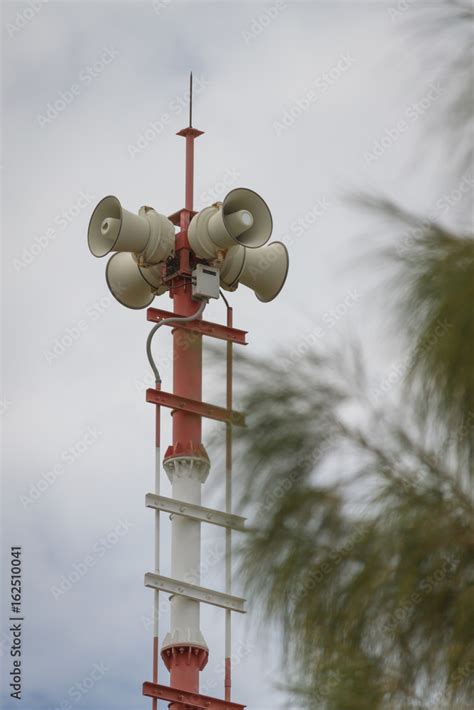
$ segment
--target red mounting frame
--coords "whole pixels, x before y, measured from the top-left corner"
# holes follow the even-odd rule
[[[174,328],[181,328],[208,336],[244,345],[247,344],[246,339],[247,331],[242,330],[203,320],[198,320],[185,323],[174,323],[164,324]],[[168,318],[180,318],[179,314],[161,309],[151,308],[147,308],[147,321],[158,322]]]
[[[186,710],[190,708],[204,710],[244,710],[246,706],[238,703],[206,696],[201,694],[149,682],[143,683],[143,695],[162,700],[181,703]]]
[[[175,410],[179,410],[216,420],[230,423],[237,426],[245,426],[245,416],[243,413],[203,402],[191,399],[171,393],[149,388],[146,392],[146,401],[153,404],[167,407]]]
[[[189,222],[196,213],[195,211],[186,209],[181,209],[168,216],[168,219],[176,226],[180,227],[183,215],[187,220]]]

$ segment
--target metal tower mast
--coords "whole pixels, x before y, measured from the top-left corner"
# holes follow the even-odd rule
[[[146,575],[145,584],[155,587],[156,600],[159,590],[172,592],[170,630],[163,642],[161,654],[170,675],[170,689],[157,684],[158,634],[153,639],[153,684],[145,683],[143,693],[154,698],[154,708],[158,698],[179,701],[170,703],[171,710],[185,707],[236,710],[245,706],[230,702],[231,688],[231,611],[244,612],[244,599],[231,598],[231,531],[234,526],[240,530],[244,530],[244,519],[231,514],[231,452],[232,422],[243,425],[243,416],[231,411],[232,395],[231,368],[232,342],[245,343],[245,332],[232,329],[232,314],[228,307],[228,327],[203,322],[201,316],[186,323],[178,319],[195,316],[197,310],[192,291],[191,266],[192,251],[188,239],[189,222],[195,214],[193,206],[194,182],[194,140],[204,133],[192,126],[192,73],[190,79],[189,125],[176,134],[186,139],[185,207],[169,219],[181,229],[176,237],[176,270],[170,279],[170,294],[173,299],[173,316],[155,309],[148,309],[148,319],[160,323],[166,319],[173,330],[173,394],[168,396],[157,383],[155,390],[147,390],[147,401],[155,403],[157,408],[157,452],[159,457],[159,406],[172,407],[173,441],[165,453],[163,465],[172,486],[172,503],[159,500],[159,484],[154,498],[147,496],[147,504],[155,507],[159,525],[159,511],[171,507],[180,513],[172,515],[171,530],[171,579],[159,578],[159,549],[155,555],[157,569],[154,575]],[[208,648],[200,627],[200,604],[204,601],[226,608],[226,622],[224,700],[199,695],[199,674],[208,662]],[[210,461],[202,442],[202,415],[226,422],[226,514],[201,507],[201,489],[209,473]],[[202,403],[202,334],[226,339],[228,343],[227,358],[227,410]],[[200,588],[201,522],[214,523],[226,527],[226,594]],[[189,578],[191,572],[194,584],[177,585]],[[156,620],[160,610],[156,601],[154,615]],[[159,530],[155,540],[159,548]]]
[[[124,209],[117,197],[109,195],[100,201],[92,214],[88,230],[89,248],[94,256],[101,257],[114,252],[106,266],[107,285],[114,296],[123,306],[134,309],[147,308],[156,296],[169,292],[173,302],[173,312],[149,307],[146,318],[154,324],[147,339],[147,355],[155,376],[155,387],[147,390],[146,401],[155,405],[155,491],[146,495],[146,505],[155,512],[155,549],[154,570],[145,575],[145,585],[154,590],[152,681],[143,683],[143,694],[152,698],[154,710],[159,700],[169,701],[171,709],[243,710],[244,706],[231,700],[231,612],[245,613],[245,600],[232,594],[231,531],[245,532],[245,518],[232,513],[232,428],[244,425],[244,415],[232,409],[232,350],[234,344],[246,345],[246,332],[233,327],[232,311],[220,288],[233,292],[241,284],[250,288],[261,302],[272,301],[282,289],[288,272],[288,252],[281,242],[268,243],[273,225],[270,209],[254,190],[239,188],[232,189],[223,200],[195,213],[193,203],[194,181],[194,140],[204,133],[192,126],[192,73],[190,83],[189,125],[177,133],[186,140],[185,207],[167,217],[148,206],[141,206],[137,215]],[[200,673],[208,662],[209,650],[200,627],[200,606],[203,602],[225,609],[225,671],[223,700],[199,693]],[[201,492],[209,473],[210,461],[202,442],[202,417],[222,422],[226,429],[225,512],[202,506]],[[224,340],[227,344],[226,407],[202,402],[202,336]],[[200,582],[202,524],[213,524],[225,529],[226,566],[224,593],[203,587]],[[160,374],[152,355],[152,338],[161,326],[173,327],[173,392],[162,391]],[[163,466],[172,486],[172,498],[160,494],[161,451],[160,416],[162,406],[172,410],[172,442],[165,452]],[[160,591],[170,596],[170,629],[163,642],[161,655],[170,675],[170,686],[162,684],[158,680]],[[171,577],[162,575],[160,568],[160,512],[171,514]],[[202,315],[208,300],[222,297],[227,307],[227,325],[202,320]]]

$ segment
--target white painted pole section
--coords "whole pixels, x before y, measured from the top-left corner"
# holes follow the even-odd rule
[[[157,574],[160,574],[160,511],[155,509],[155,563],[154,567]],[[154,622],[153,629],[155,638],[159,638],[159,590],[155,590],[154,599]],[[160,493],[160,447],[158,446],[155,450],[155,492],[158,496]]]
[[[179,580],[187,581],[194,584],[200,584],[200,565],[201,527],[200,523],[176,516],[172,522],[172,577]],[[200,606],[198,602],[175,596],[172,601],[171,608],[171,623],[172,633],[180,633],[181,641],[185,640],[191,642],[195,640],[195,636],[200,630]],[[174,478],[172,487],[173,498],[201,504],[201,483],[198,475],[192,472],[193,462],[184,464],[181,475]]]
[[[232,534],[232,530],[228,528],[226,530],[226,569],[225,592],[227,594],[232,594],[232,540],[231,542]],[[226,623],[225,650],[226,658],[231,658],[231,612],[226,609],[225,625]],[[231,486],[228,486],[229,499],[231,500],[232,493],[231,492]],[[227,506],[230,512],[231,509],[231,505]]]
[[[201,523],[178,515],[173,515],[171,525],[171,577],[175,579],[198,585],[200,584],[201,542]],[[164,465],[168,476],[172,484],[172,498],[199,505],[201,505],[201,489],[209,471],[209,464],[205,460],[190,456],[170,458]],[[200,629],[200,602],[176,595],[171,598],[171,608],[170,631],[163,643],[163,648],[180,643],[197,646],[208,649]]]
[[[232,530],[227,528],[225,534],[225,590],[226,594],[232,594]],[[232,467],[229,459],[231,455],[231,448],[227,453],[226,478],[225,492],[226,502],[226,512],[232,513]],[[225,616],[225,658],[230,660],[231,656],[232,639],[231,636],[231,611],[226,609]],[[231,447],[231,441],[232,433],[231,424],[227,424],[227,447]]]
[[[152,675],[154,683],[158,683],[159,647],[159,627],[160,597],[159,590],[155,588],[154,593],[153,620],[153,662]],[[161,408],[157,405],[155,413],[155,494],[160,495],[160,484],[161,462],[160,456],[161,434]],[[160,510],[155,510],[154,522],[155,528],[154,566],[156,574],[160,574]],[[153,698],[152,710],[158,710],[157,699]],[[161,389],[161,384],[157,378],[155,385],[156,389]]]
[[[232,594],[232,530],[227,527],[225,534],[226,570],[225,568],[225,594]],[[230,660],[231,656],[232,639],[231,618],[231,611],[226,609],[225,616],[225,658]],[[232,493],[231,472],[228,472],[226,476],[226,511],[231,513],[232,507]]]
[[[225,700],[231,700],[232,669],[231,664],[232,634],[232,615],[230,610],[225,610],[225,659],[224,684]],[[232,514],[232,425],[229,421],[226,425],[226,459],[225,484],[226,512]],[[232,410],[233,402],[232,390],[233,384],[233,349],[232,342],[228,340],[226,351],[226,406],[228,410]],[[230,595],[232,591],[232,530],[227,528],[225,534],[225,592]],[[227,327],[233,327],[233,310],[227,303]]]

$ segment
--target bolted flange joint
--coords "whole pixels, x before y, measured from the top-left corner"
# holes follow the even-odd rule
[[[207,457],[187,455],[176,455],[169,457],[165,457],[163,464],[164,468],[169,479],[172,484],[177,481],[186,479],[197,480],[202,484],[204,484],[208,476],[210,468],[210,463]]]
[[[164,647],[161,652],[161,656],[166,667],[170,671],[172,667],[185,666],[193,665],[202,671],[207,664],[209,652],[207,647],[195,645],[182,645]]]

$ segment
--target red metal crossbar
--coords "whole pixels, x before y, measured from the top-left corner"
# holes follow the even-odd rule
[[[225,408],[170,393],[150,388],[146,392],[146,401],[153,404],[167,407],[175,410],[179,410],[216,420],[230,423],[237,426],[245,426],[245,415],[240,412],[233,410],[229,410]]]
[[[167,324],[171,327],[178,327],[187,330],[197,332],[204,335],[232,342],[239,344],[246,345],[246,339],[247,331],[240,330],[232,327],[225,326],[221,324],[213,323],[203,320],[198,320],[185,323],[175,324],[171,323]],[[153,308],[147,308],[147,321],[159,322],[164,319],[180,317],[179,315],[165,310]]]
[[[193,708],[205,710],[244,710],[246,706],[241,704],[211,697],[183,690],[149,682],[143,683],[143,695],[162,700],[182,703],[184,708]]]

